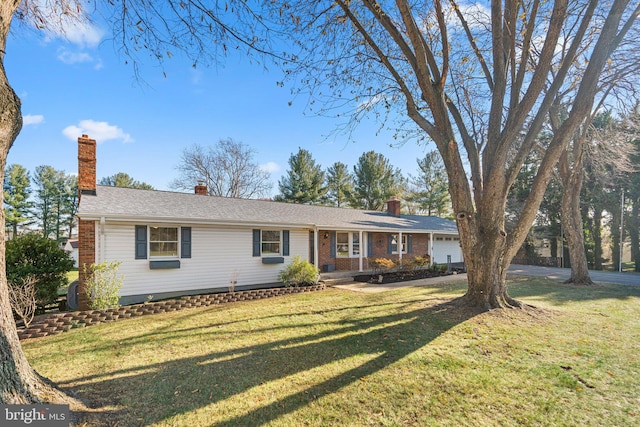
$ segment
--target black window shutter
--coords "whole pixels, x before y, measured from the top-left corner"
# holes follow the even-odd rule
[[[367,233],[367,246],[368,244],[367,251],[367,256],[370,257],[374,255],[373,246],[373,239],[374,237],[372,233]]]
[[[283,244],[283,248],[282,255],[285,256],[289,256],[290,252],[290,242],[289,240],[290,234],[289,230],[283,230],[282,233]]]
[[[336,242],[337,244],[336,237],[336,233],[337,232],[333,231],[330,236],[330,256],[331,258],[335,258],[337,257],[336,248]]]
[[[408,235],[407,240],[407,245],[408,247],[407,252],[409,253],[413,253],[412,239],[412,235]]]
[[[191,251],[192,235],[191,231],[192,231],[191,227],[181,227],[181,258],[191,258]]]
[[[147,259],[147,225],[135,225],[135,259]]]
[[[388,248],[387,253],[390,254],[391,254],[393,249],[392,245],[393,241],[393,234],[388,234]]]
[[[253,257],[257,257],[261,255],[261,230],[259,229],[253,229]]]

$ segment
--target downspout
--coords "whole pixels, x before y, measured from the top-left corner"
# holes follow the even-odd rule
[[[96,263],[100,263],[105,261],[105,249],[106,245],[105,226],[106,221],[105,217],[100,217],[99,230],[98,236],[100,252],[96,259]]]

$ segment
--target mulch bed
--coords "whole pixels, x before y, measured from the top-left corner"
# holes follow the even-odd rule
[[[396,272],[390,272],[378,275],[365,274],[354,276],[354,281],[379,284],[383,284],[422,279],[445,276],[454,274],[452,271],[451,273],[445,272],[435,272],[427,270],[414,270],[416,271]],[[379,280],[379,276],[382,276],[382,281]]]

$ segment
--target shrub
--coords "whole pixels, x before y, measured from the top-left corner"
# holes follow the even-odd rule
[[[9,298],[11,306],[16,316],[22,319],[25,328],[28,328],[34,317],[37,309],[36,292],[36,278],[32,276],[29,276],[17,283],[15,282],[8,282]]]
[[[6,242],[6,265],[7,281],[16,284],[24,284],[28,277],[33,277],[37,304],[40,309],[49,304],[55,303],[58,297],[57,290],[68,284],[67,274],[73,267],[74,263],[67,252],[60,248],[56,242],[35,233],[31,233]]]
[[[115,261],[106,261],[99,264],[92,264],[86,272],[89,276],[85,282],[85,287],[90,307],[93,309],[100,310],[110,308],[116,308],[120,306],[119,301],[119,291],[123,283],[123,276],[117,272],[121,262]]]
[[[369,261],[369,265],[372,269],[374,275],[382,274],[396,267],[396,263],[393,260],[385,258],[376,258]]]
[[[423,268],[428,266],[431,259],[428,255],[422,256],[418,255],[414,257],[402,260],[402,270],[412,271],[419,270]]]
[[[317,267],[305,260],[304,260],[299,256],[295,256],[290,264],[285,267],[279,274],[278,279],[287,286],[300,286],[313,285],[317,283],[319,279],[319,271]]]

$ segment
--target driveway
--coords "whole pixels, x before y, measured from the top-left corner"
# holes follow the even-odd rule
[[[512,274],[540,277],[547,277],[552,279],[565,280],[569,279],[571,271],[569,268],[561,268],[521,265],[511,265],[508,272]],[[628,272],[618,272],[598,271],[590,270],[589,273],[592,280],[598,283],[608,283],[640,286],[640,273]]]
[[[341,281],[334,283],[327,283],[328,285],[336,288],[366,293],[377,293],[405,287],[413,287],[428,286],[437,283],[442,283],[468,280],[466,274],[460,274],[433,278],[385,284],[377,284],[348,281]],[[509,274],[514,274],[537,277],[545,277],[564,281],[570,277],[570,269],[534,266],[522,265],[512,265],[509,270]],[[608,283],[640,286],[640,273],[627,272],[623,273],[614,272],[590,271],[590,275],[593,281],[600,283]]]

